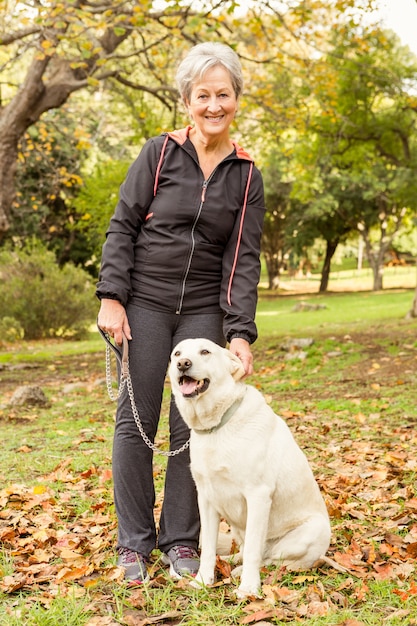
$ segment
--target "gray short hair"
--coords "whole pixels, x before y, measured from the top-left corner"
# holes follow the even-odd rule
[[[236,97],[239,97],[243,88],[243,79],[242,70],[239,58],[232,48],[225,44],[217,42],[205,42],[192,47],[177,69],[176,79],[179,91],[183,100],[189,100],[191,93],[193,84],[198,80],[202,78],[206,71],[220,64],[229,72]]]

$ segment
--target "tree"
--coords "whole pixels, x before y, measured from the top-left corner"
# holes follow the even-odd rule
[[[278,289],[281,270],[285,264],[286,248],[287,241],[285,228],[290,206],[291,181],[285,180],[285,160],[280,152],[275,148],[270,151],[266,160],[266,164],[262,169],[264,182],[266,211],[262,239],[262,251],[265,259],[268,277],[268,289]]]
[[[82,260],[84,266],[94,277],[98,276],[104,234],[107,229],[109,221],[117,203],[118,190],[126,175],[130,161],[117,161],[109,160],[97,164],[91,174],[85,177],[84,184],[72,205],[77,218],[71,226],[77,241],[85,242],[84,251],[86,255]],[[71,257],[74,262],[81,261],[73,256]]]
[[[314,91],[317,102],[317,112],[312,117],[307,141],[299,156],[309,172],[295,191],[309,198],[310,205],[324,207],[319,220],[337,217],[342,232],[347,229],[357,230],[364,241],[366,254],[374,275],[374,289],[382,289],[383,264],[385,256],[408,211],[415,211],[417,207],[417,187],[415,173],[417,165],[417,132],[416,123],[417,99],[411,87],[417,87],[417,60],[401,47],[394,35],[378,29],[362,30],[358,27],[352,30],[341,28],[333,30],[333,50],[325,57],[316,61],[312,75],[316,83]]]
[[[24,2],[7,4],[7,18],[2,21],[3,30],[0,34],[0,46],[3,78],[0,113],[0,239],[10,226],[10,209],[15,193],[14,185],[19,142],[28,128],[37,122],[46,111],[62,107],[73,93],[83,89],[95,90],[101,84],[111,85],[117,84],[148,93],[170,110],[175,110],[177,103],[177,93],[172,84],[166,82],[166,71],[178,57],[185,42],[192,43],[221,27],[222,20],[220,10],[224,7],[231,9],[237,4],[231,0],[216,0],[196,3],[198,12],[188,3],[168,0],[163,11],[154,9],[152,0],[105,0],[101,3],[77,0],[51,0],[41,3]],[[138,80],[132,74],[132,64],[140,67]]]
[[[88,138],[67,109],[64,107],[59,110],[49,112],[37,124],[30,127],[21,139],[16,176],[16,186],[18,190],[10,212],[10,229],[7,236],[14,241],[25,241],[35,236],[56,253],[58,262],[61,266],[71,258],[71,250],[74,244],[74,239],[71,224],[76,220],[71,205],[82,184],[81,169],[90,146]]]
[[[172,69],[185,47],[206,39],[222,40],[240,49],[244,60],[255,60],[257,68],[270,63],[278,68],[290,51],[294,61],[305,57],[305,40],[313,41],[321,30],[320,20],[316,20],[317,10],[322,15],[331,9],[340,15],[370,3],[370,0],[338,0],[336,6],[329,0],[318,0],[299,3],[271,0],[252,0],[251,9],[245,17],[238,17],[233,13],[240,3],[236,0],[167,0],[163,3],[150,0],[104,0],[100,3],[90,0],[46,0],[42,2],[27,1],[7,3],[5,17],[0,26],[0,64],[2,72],[0,107],[0,242],[10,225],[10,209],[15,193],[15,175],[19,143],[25,132],[48,111],[62,107],[74,94],[83,90],[93,93],[99,90],[125,90],[123,95],[134,92],[146,94],[169,112],[175,121],[177,114],[177,93],[172,84]],[[290,42],[297,46],[297,54],[290,50]],[[275,111],[268,101],[264,110]],[[264,106],[258,92],[257,102]]]

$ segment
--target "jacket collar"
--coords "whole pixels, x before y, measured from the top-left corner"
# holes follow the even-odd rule
[[[193,128],[190,124],[184,128],[175,130],[167,133],[169,137],[176,141],[180,146],[184,145],[186,141],[189,137],[189,131]],[[236,141],[232,140],[232,143],[235,149],[236,154],[237,158],[253,162],[252,158]]]

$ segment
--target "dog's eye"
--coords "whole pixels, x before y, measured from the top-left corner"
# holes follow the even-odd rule
[[[206,355],[210,354],[210,351],[206,349],[202,349],[201,351],[201,355]]]
[[[174,354],[175,358],[176,357],[180,356],[180,352],[178,349]]]

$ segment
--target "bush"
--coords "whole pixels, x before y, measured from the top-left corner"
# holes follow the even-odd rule
[[[11,317],[5,316],[7,317],[0,318],[0,347],[7,343],[12,343],[23,339],[24,335],[24,331],[19,321]]]
[[[7,318],[13,318],[16,326],[22,330],[26,340],[59,337],[82,338],[94,320],[95,311],[94,288],[90,276],[83,270],[70,263],[61,268],[56,263],[55,255],[38,242],[33,241],[20,250],[3,249],[0,253],[0,328],[4,329],[7,325]]]

